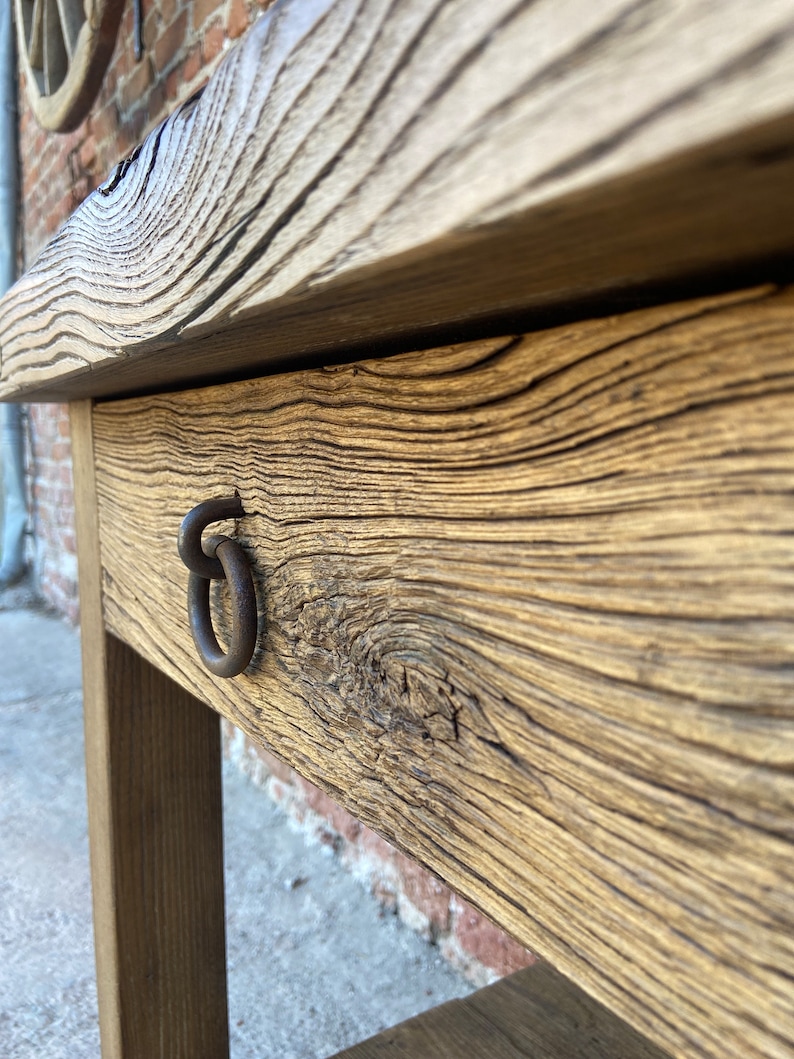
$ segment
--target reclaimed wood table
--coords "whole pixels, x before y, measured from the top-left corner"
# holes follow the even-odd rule
[[[548,962],[352,1049],[348,1057],[794,1056],[792,806],[794,799],[794,288],[787,286],[794,251],[794,7],[791,2],[586,2],[285,0],[256,23],[202,93],[177,110],[86,202],[0,304],[0,386],[3,399],[73,401],[91,846],[102,1045],[105,1059],[195,1059],[227,1055],[218,713],[228,718],[445,881]]]

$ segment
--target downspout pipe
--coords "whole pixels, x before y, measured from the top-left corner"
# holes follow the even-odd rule
[[[4,294],[16,279],[16,236],[18,147],[17,128],[15,42],[11,2],[0,2],[0,295]],[[3,521],[0,551],[0,589],[18,580],[24,572],[24,537],[27,521],[25,495],[22,411],[18,404],[1,404],[0,409],[0,445],[2,449]]]

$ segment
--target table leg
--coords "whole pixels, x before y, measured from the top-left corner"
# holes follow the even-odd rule
[[[215,714],[104,629],[101,604],[101,572],[96,510],[90,402],[78,402],[71,407],[79,558],[89,819],[102,1059],[221,1059],[228,1056],[219,721]]]

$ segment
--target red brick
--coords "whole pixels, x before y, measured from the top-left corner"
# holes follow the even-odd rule
[[[92,134],[87,135],[79,150],[79,162],[83,170],[90,171],[96,161],[97,147],[95,136]]]
[[[420,865],[403,854],[397,853],[395,863],[403,892],[407,898],[430,922],[432,933],[446,933],[450,928],[451,922],[450,903],[453,895],[449,889]]]
[[[458,898],[453,902],[454,922],[454,933],[461,948],[469,955],[500,976],[508,974],[528,966],[535,962],[535,957],[517,942],[494,925],[485,917],[465,901]]]
[[[157,37],[164,22],[160,13],[152,6],[144,17],[143,30],[143,43],[145,51],[150,52],[156,43]]]
[[[195,0],[193,7],[193,17],[192,22],[194,29],[199,30],[207,21],[214,14],[223,6],[224,0]]]
[[[45,224],[46,232],[48,237],[56,234],[67,217],[69,213],[68,206],[60,205],[48,212],[45,219]]]
[[[145,112],[140,108],[127,115],[118,131],[114,145],[116,154],[115,161],[119,162],[130,157],[134,149],[140,141],[140,131],[145,120]]]
[[[127,5],[123,13],[119,26],[118,36],[124,39],[131,39],[134,31],[134,12],[133,5]]]
[[[108,69],[108,73],[112,73],[116,79],[122,79],[133,70],[136,62],[131,34],[120,34],[117,40],[117,44],[115,52]]]
[[[240,37],[248,27],[250,23],[250,11],[246,0],[230,0],[229,11],[227,19],[227,33],[230,39],[234,39]]]
[[[166,86],[164,81],[160,78],[152,87],[149,94],[147,102],[147,130],[150,131],[160,124],[166,114],[165,110],[167,97]]]
[[[200,71],[202,63],[202,52],[200,43],[196,43],[190,50],[182,66],[181,72],[183,80],[187,83],[192,81]]]
[[[28,166],[23,159],[23,166],[25,167],[23,171],[23,178],[26,188],[35,188],[41,178],[41,167],[38,161]]]
[[[58,150],[68,154],[73,153],[80,145],[85,137],[86,131],[83,124],[76,129],[67,133],[60,134],[58,145]]]
[[[187,10],[182,10],[176,18],[160,36],[155,45],[153,52],[154,67],[159,72],[165,71],[175,60],[184,45],[187,28]]]
[[[204,31],[202,45],[202,55],[205,63],[209,63],[217,57],[223,49],[226,41],[226,35],[225,30],[221,22],[215,22]]]
[[[146,55],[122,84],[120,97],[122,112],[128,113],[141,103],[147,90],[154,80],[154,75],[150,59]]]
[[[111,137],[115,136],[119,123],[118,109],[114,101],[112,101],[99,111],[94,113],[91,120],[91,127],[98,144],[102,143]]]
[[[166,80],[166,95],[169,101],[174,101],[179,97],[183,82],[180,70],[173,70],[168,76]]]
[[[74,210],[79,204],[83,202],[90,193],[91,189],[90,183],[86,175],[81,175],[79,179],[75,180],[72,185],[71,192],[71,209]]]
[[[323,792],[306,780],[296,776],[298,787],[302,790],[307,806],[329,822],[334,831],[350,842],[355,842],[363,826],[358,821]]]
[[[166,27],[174,18],[177,12],[179,6],[182,0],[160,0],[159,24]]]
[[[113,95],[108,89],[104,80],[103,80],[95,100],[88,118],[89,126],[91,122],[91,115],[101,109],[109,103]]]
[[[106,71],[104,82],[103,82],[109,93],[111,99],[116,99],[118,86],[124,75],[122,71],[112,66]]]
[[[394,848],[376,833],[366,826],[362,826],[359,835],[359,844],[362,849],[371,855],[388,863],[392,861],[396,855]]]
[[[137,109],[133,109],[128,119],[128,123],[133,139],[133,148],[143,142],[144,136],[144,129],[148,120],[147,98],[146,96],[141,100],[141,104]]]

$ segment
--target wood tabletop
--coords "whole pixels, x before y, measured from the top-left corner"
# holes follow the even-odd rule
[[[749,16],[744,0],[617,0],[530,4],[527,0],[421,0],[391,5],[382,0],[287,0],[262,17],[219,69],[201,97],[184,104],[87,199],[0,305],[0,397],[48,400],[119,393],[260,372],[310,356],[427,344],[434,340],[505,332],[494,320],[521,313],[523,331],[552,314],[582,314],[581,305],[608,305],[661,286],[725,282],[794,249],[790,190],[794,181],[794,4],[789,0],[758,0]]]

